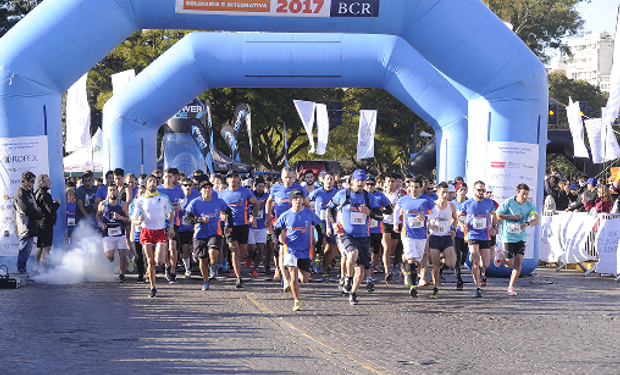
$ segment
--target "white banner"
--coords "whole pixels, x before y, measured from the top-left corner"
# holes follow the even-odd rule
[[[95,172],[103,172],[103,158],[101,129],[99,128],[89,143],[84,147],[63,158],[64,170],[66,172],[84,172],[88,170]]]
[[[375,132],[377,117],[377,110],[361,110],[359,118],[358,144],[357,151],[357,159],[372,158],[374,157],[374,144]]]
[[[605,161],[612,161],[620,157],[620,148],[615,134],[611,126],[611,123],[607,122],[603,122],[602,126],[604,127],[605,131],[604,130],[605,140]]]
[[[487,151],[486,184],[493,189],[494,199],[500,203],[516,195],[516,186],[521,183],[527,184],[530,189],[529,199],[533,201],[537,195],[538,162],[539,146],[535,144],[531,144],[518,142],[505,142],[488,142]],[[534,236],[535,230],[533,226],[526,228],[527,237],[525,259],[534,259]],[[541,207],[537,211],[542,212]]]
[[[135,77],[135,73],[134,69],[130,69],[116,74],[111,75],[112,86],[113,88],[113,94],[118,92]]]
[[[620,240],[620,218],[608,219],[601,217],[599,223],[596,238],[596,248],[599,255],[599,262],[596,268],[596,272],[601,273],[617,273],[617,258],[618,244]]]
[[[68,89],[66,100],[66,109],[65,150],[69,152],[77,150],[83,147],[90,139],[90,126],[91,122],[90,115],[90,107],[88,103],[86,87],[88,73],[86,73]]]
[[[315,104],[314,102],[305,101],[299,100],[294,100],[294,103],[302,122],[308,136],[310,146],[308,152],[309,154],[315,152],[313,133],[314,114]]]
[[[587,132],[590,143],[590,148],[592,155],[592,159],[593,163],[602,163],[604,160],[605,153],[604,155],[603,135],[602,132],[606,130],[602,126],[601,119],[589,119],[584,122]]]
[[[561,230],[560,235],[561,243],[565,251],[560,258],[562,262],[567,264],[593,260],[596,258],[585,251],[586,241],[590,234],[597,220],[597,218],[585,213],[578,212],[574,213],[561,215],[562,219]]]
[[[317,128],[318,132],[317,143],[317,155],[324,155],[326,150],[326,146],[328,142],[329,126],[328,114],[326,105],[321,103],[316,103]]]
[[[31,137],[7,138],[0,138],[0,158],[2,162],[0,168],[0,195],[2,202],[0,209],[1,219],[0,223],[2,233],[0,237],[0,256],[16,256],[18,252],[19,240],[15,233],[15,229],[13,217],[13,201],[14,195],[20,183],[22,173],[28,171],[32,172],[37,176],[41,174],[49,174],[48,147],[48,136],[33,136]],[[32,251],[37,251],[35,246]]]
[[[584,137],[583,122],[579,106],[579,102],[573,102],[569,96],[569,106],[566,107],[569,126],[570,131],[573,139],[574,147],[574,157],[578,157],[589,158],[588,152],[584,142]]]
[[[618,111],[620,107],[620,46],[616,43],[614,47],[613,58],[612,60],[613,64],[610,77],[610,93],[606,107],[603,116],[604,122],[613,123],[618,116]],[[619,35],[618,30],[619,26],[618,21],[620,18],[620,6],[617,18],[616,31],[614,40],[618,40]]]
[[[547,262],[557,262],[559,258],[564,251],[561,244],[560,239],[561,225],[564,213],[559,215],[543,216],[540,217],[540,230],[539,253],[539,260]]]

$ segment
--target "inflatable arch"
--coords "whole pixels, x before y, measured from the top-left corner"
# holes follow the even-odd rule
[[[450,82],[468,100],[467,156],[465,170],[468,181],[494,177],[497,184],[508,183],[508,173],[496,173],[487,163],[487,148],[491,142],[509,142],[534,146],[535,181],[541,186],[544,170],[546,129],[547,93],[546,72],[542,64],[519,38],[512,33],[481,1],[439,0],[319,0],[315,1],[271,0],[238,0],[225,3],[242,6],[238,8],[209,7],[209,2],[182,0],[46,0],[0,39],[0,127],[0,138],[21,137],[47,134],[49,143],[48,157],[53,186],[63,186],[61,115],[61,95],[83,74],[133,32],[142,28],[173,28],[177,29],[315,33],[377,34],[399,36]],[[537,261],[537,246],[526,258],[523,272],[533,271]],[[542,188],[532,190],[537,206],[542,204]],[[139,124],[148,118],[129,115],[127,120]],[[438,150],[450,150],[443,143],[450,136],[444,136]],[[440,170],[446,161],[443,153],[439,155]],[[57,229],[64,231],[62,223]]]

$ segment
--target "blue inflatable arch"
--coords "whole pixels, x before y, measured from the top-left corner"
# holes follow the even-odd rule
[[[46,0],[8,32],[0,41],[0,137],[18,137],[48,134],[50,173],[54,186],[63,186],[61,115],[61,95],[82,75],[136,30],[152,28],[313,33],[377,34],[399,36],[450,82],[468,100],[468,125],[466,175],[468,180],[487,179],[486,152],[488,141],[508,141],[539,145],[538,165],[544,166],[546,130],[547,91],[546,72],[543,65],[521,40],[498,19],[481,1],[443,0],[324,0],[322,9],[296,9],[292,1],[285,0],[286,7],[278,6],[276,0],[254,0],[262,6],[249,13],[240,13],[236,10],[204,12],[193,10],[192,5],[205,3],[187,0]],[[537,264],[537,246],[533,258],[524,261],[524,273],[530,272]],[[542,203],[542,188],[533,191],[538,208]],[[538,186],[542,187],[543,167],[538,169]],[[150,119],[135,117],[130,119],[137,124]],[[451,126],[445,126],[442,132],[448,132]],[[440,155],[440,170],[442,165],[444,157]]]

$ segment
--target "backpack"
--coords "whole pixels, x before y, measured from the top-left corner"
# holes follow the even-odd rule
[[[343,207],[350,203],[350,198],[352,191],[349,187],[345,190],[346,196],[345,201],[336,208],[337,211],[341,211]],[[369,195],[368,191],[364,190],[364,194],[366,205],[369,209],[371,209]]]

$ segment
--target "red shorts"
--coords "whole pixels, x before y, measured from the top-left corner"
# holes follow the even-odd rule
[[[144,245],[147,244],[155,244],[164,243],[164,244],[168,242],[168,237],[166,233],[165,229],[152,230],[146,228],[142,228],[140,235],[140,244]]]

